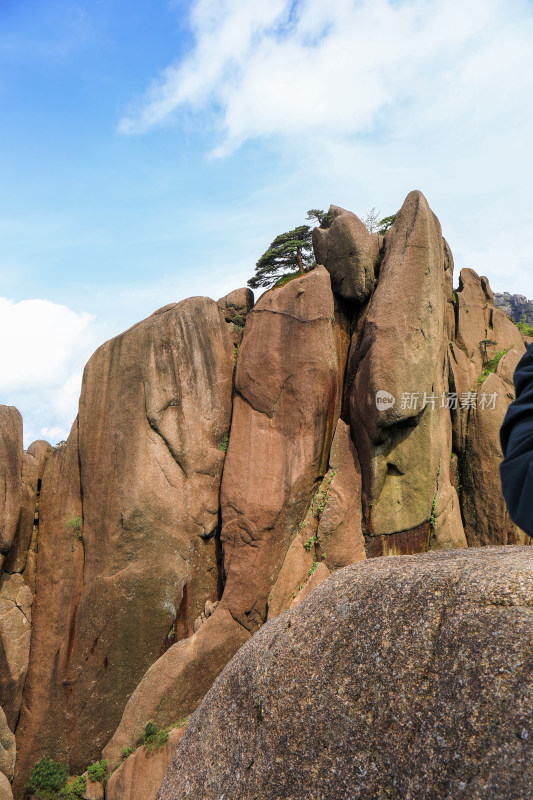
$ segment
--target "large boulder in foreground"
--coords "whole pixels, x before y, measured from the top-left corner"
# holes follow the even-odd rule
[[[186,798],[256,800],[327,798],[331,800],[388,798],[418,800],[524,800],[531,797],[533,762],[531,757],[533,684],[533,553],[529,547],[484,548],[375,559],[349,566],[327,579],[300,605],[266,625],[242,648],[211,689],[190,722],[159,792],[159,800],[182,800]]]

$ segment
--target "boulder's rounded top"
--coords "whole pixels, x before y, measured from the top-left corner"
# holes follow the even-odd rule
[[[239,652],[220,676],[193,717],[160,790],[160,800],[200,797],[210,800],[228,795],[242,800],[323,797],[334,800],[356,797],[366,800],[381,796],[465,800],[527,800],[533,779],[532,736],[533,548],[506,546],[373,559],[344,568],[322,582],[302,604],[266,624]]]

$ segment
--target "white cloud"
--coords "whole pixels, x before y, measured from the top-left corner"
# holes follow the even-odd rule
[[[50,438],[53,442],[65,438],[76,415],[83,366],[95,347],[98,334],[93,316],[46,300],[34,299],[15,302],[6,298],[0,298],[0,395],[1,404],[14,405],[23,413],[25,446],[37,438]]]
[[[425,0],[339,0],[333,5],[319,0],[303,0],[297,4],[284,0],[244,4],[237,0],[199,0],[193,5],[190,20],[196,44],[185,60],[169,66],[150,87],[139,109],[120,121],[122,133],[142,133],[156,125],[175,119],[180,110],[209,111],[223,138],[215,153],[226,154],[249,138],[276,136],[307,139],[312,136],[349,137],[400,121],[393,117],[397,109],[408,109],[411,123],[433,127],[477,112],[481,92],[482,107],[478,122],[494,114],[494,91],[509,106],[531,81],[533,69],[531,5],[522,0],[445,0],[428,4]]]

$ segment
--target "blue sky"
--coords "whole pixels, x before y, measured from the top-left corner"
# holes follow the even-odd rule
[[[533,296],[533,226],[531,144],[533,125],[533,1],[521,0],[337,0],[333,6],[322,1],[196,0],[189,2],[102,0],[0,0],[0,337],[0,402],[17,405],[24,417],[26,443],[39,437],[64,439],[75,416],[83,364],[98,345],[166,303],[202,293],[215,298],[247,282],[260,255],[276,234],[303,222],[307,209],[337,204],[363,215],[373,206],[386,215],[395,212],[410,189],[421,188],[440,219],[458,270],[466,265],[489,277],[492,288]]]

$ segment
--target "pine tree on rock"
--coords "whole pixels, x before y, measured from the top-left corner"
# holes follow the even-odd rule
[[[312,228],[308,225],[303,225],[277,236],[257,262],[254,276],[247,283],[253,289],[271,286],[284,276],[304,274],[315,266],[312,242]],[[326,216],[325,212],[314,209],[308,212],[306,218],[310,220],[316,219],[320,224]]]

